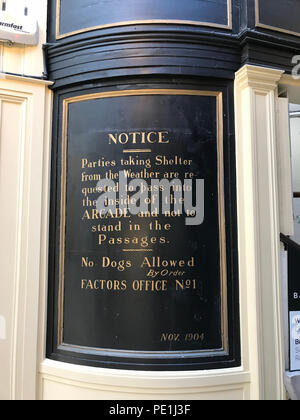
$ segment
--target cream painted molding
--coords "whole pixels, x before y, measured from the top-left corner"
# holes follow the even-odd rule
[[[241,368],[223,369],[217,371],[155,372],[131,371],[80,366],[48,360],[44,360],[40,367],[40,400],[55,400],[64,399],[68,400],[81,399],[94,399],[98,400],[105,399],[111,400],[130,399],[177,400],[188,399],[228,399],[245,400],[249,399],[249,389],[250,375]]]
[[[239,89],[243,89],[249,87],[256,89],[261,89],[266,92],[273,91],[277,88],[278,84],[281,79],[284,72],[281,70],[254,66],[252,65],[244,65],[236,74],[236,83],[238,83]]]
[[[32,84],[41,85],[50,86],[54,83],[48,80],[45,80],[41,78],[35,78],[18,75],[16,75],[0,72],[0,87],[1,85],[1,80],[13,81],[18,82],[23,82],[27,84],[29,83]]]
[[[281,70],[245,65],[236,75],[235,87],[236,151],[239,248],[240,293],[242,349],[244,367],[251,372],[251,399],[264,399],[279,400],[285,398],[283,382],[284,360],[282,323],[280,265],[280,247],[279,204],[277,172],[276,115],[275,103],[277,95],[277,87],[283,73]]]
[[[44,168],[43,154],[50,141],[48,120],[51,114],[51,92],[47,86],[50,82],[13,76],[0,79],[0,127],[1,131],[0,142],[0,188],[1,214],[0,223],[1,227],[0,256],[1,274],[6,281],[0,283],[0,301],[1,315],[6,321],[6,335],[0,342],[1,367],[0,384],[0,399],[17,400],[36,400],[38,335],[38,315],[40,284],[39,270],[40,264],[42,189]]]
[[[300,87],[300,79],[298,79],[294,77],[293,76],[288,74],[284,74],[281,79],[280,82],[281,85],[291,86]]]

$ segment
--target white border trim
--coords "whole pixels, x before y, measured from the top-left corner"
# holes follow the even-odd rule
[[[277,170],[276,121],[275,101],[278,83],[283,73],[282,71],[273,69],[246,65],[236,74],[235,89],[236,149],[237,179],[239,252],[241,322],[242,330],[242,351],[245,368],[249,369],[252,375],[251,392],[251,399],[281,400],[285,398],[283,382],[284,358],[282,324],[282,305],[280,267],[280,239]]]

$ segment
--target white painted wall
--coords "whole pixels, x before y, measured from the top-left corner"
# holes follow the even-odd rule
[[[4,72],[22,75],[38,77],[42,77],[44,68],[42,46],[46,41],[47,8],[47,0],[6,0],[6,10],[9,12],[24,11],[24,6],[28,7],[29,13],[27,14],[38,19],[39,29],[39,46],[16,46],[10,47],[5,44],[0,42],[0,73]],[[2,1],[0,0],[0,6],[2,5]]]
[[[284,363],[284,346],[282,320],[282,294],[280,264],[280,216],[278,172],[276,116],[277,88],[282,75],[281,71],[248,65],[242,68],[237,74],[235,84],[236,155],[237,171],[238,227],[241,321],[243,366],[249,369],[251,376],[251,399],[268,400],[279,400],[285,398],[283,381]]]
[[[47,0],[6,0],[7,11],[14,12],[19,8],[23,11],[25,6],[29,8],[29,15],[36,16],[39,23],[40,42],[38,46],[32,47],[17,46],[9,47],[0,41],[0,223],[0,365],[0,400],[36,399],[38,338],[38,319],[40,284],[40,243],[41,229],[42,189],[45,175],[44,154],[50,144],[50,132],[51,94],[47,82],[24,76],[42,77],[44,67],[42,45],[46,40]]]

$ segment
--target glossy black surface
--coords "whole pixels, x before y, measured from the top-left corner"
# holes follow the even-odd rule
[[[293,246],[289,245],[288,248],[288,295],[289,311],[295,311],[300,312],[300,285],[299,281],[300,263],[300,247],[295,245]]]
[[[60,0],[60,14],[58,36],[78,31],[86,30],[89,28],[130,22],[160,20],[180,20],[200,22],[228,26],[230,22],[230,16],[228,16],[228,9],[227,0],[215,0],[211,1],[203,0],[189,0],[187,3],[180,0],[109,0],[96,0],[92,1],[80,0]]]
[[[162,95],[146,95],[96,99],[69,105],[67,195],[66,220],[64,315],[64,343],[96,348],[144,351],[213,350],[222,348],[221,325],[221,289],[219,235],[216,97],[202,96],[181,96]],[[137,175],[145,169],[147,176],[156,173],[154,179],[160,180],[177,172],[177,179],[184,183],[186,171],[193,174],[195,188],[196,179],[205,179],[205,196],[200,200],[205,206],[204,222],[199,226],[186,226],[185,215],[172,217],[160,213],[150,218],[129,214],[115,218],[115,212],[103,219],[92,219],[94,206],[82,206],[82,200],[90,202],[98,199],[99,193],[89,193],[97,184],[96,180],[81,181],[98,174],[103,179],[124,170]],[[117,134],[150,131],[155,139],[155,132],[163,132],[169,143],[141,144],[110,144],[109,133]],[[189,341],[185,340],[187,334],[195,334],[198,339]],[[126,152],[138,148],[145,151],[150,147],[152,152]],[[174,163],[175,159],[193,163],[181,165]],[[95,265],[90,269],[87,260]],[[151,179],[146,180],[150,188]],[[119,178],[114,183],[119,186]]]
[[[71,362],[99,366],[139,369],[197,369],[235,366],[239,364],[239,352],[236,243],[235,217],[234,162],[232,128],[232,120],[229,115],[229,108],[232,104],[230,84],[222,83],[216,86],[207,81],[203,85],[174,79],[172,83],[160,79],[149,83],[129,79],[126,85],[102,86],[62,93],[55,104],[55,116],[53,152],[50,266],[48,345],[48,357]],[[123,252],[129,245],[111,246],[106,242],[100,248],[97,244],[97,235],[91,232],[91,226],[98,225],[99,221],[83,220],[81,171],[80,164],[82,157],[93,158],[100,155],[108,159],[119,159],[122,154],[122,148],[111,149],[106,143],[108,131],[155,129],[169,129],[173,141],[171,145],[153,145],[151,160],[157,155],[173,156],[180,155],[193,161],[193,169],[199,178],[205,178],[205,222],[198,226],[186,226],[183,219],[154,217],[150,220],[132,219],[142,227],[143,237],[154,236],[166,237],[166,243],[153,245],[153,254],[144,253],[136,254]],[[221,276],[219,216],[219,200],[217,176],[216,97],[182,96],[138,96],[109,99],[99,99],[70,105],[68,137],[65,275],[63,315],[63,343],[57,345],[59,336],[58,315],[62,309],[59,304],[60,225],[60,201],[62,137],[61,112],[64,98],[90,93],[134,88],[143,89],[182,89],[203,90],[204,86],[209,90],[222,92],[224,99],[224,120],[225,210],[226,248],[228,255],[224,286],[227,293],[224,303],[228,311],[228,318],[222,314],[228,333],[228,341],[222,342],[221,329]],[[175,276],[170,276],[168,291],[152,293],[131,291],[133,280],[144,280],[147,272],[141,265],[144,258],[159,257],[166,259],[191,261],[193,257],[196,263],[186,268],[181,280],[196,279],[196,288],[176,289]],[[81,287],[81,279],[100,279],[126,281],[128,286],[126,290],[99,291]],[[91,269],[82,266],[82,256],[98,262],[107,256],[116,261],[123,260],[131,261],[131,268],[120,272],[114,268],[104,269],[101,263]],[[149,229],[149,221],[162,223],[171,223],[172,230],[153,234]],[[201,335],[201,339],[186,341],[185,336],[192,333]],[[179,334],[178,341],[161,339],[167,334]],[[126,221],[122,220],[123,226],[121,236],[126,236]],[[127,232],[129,237],[142,235]],[[144,355],[143,351],[160,353]],[[168,172],[173,169],[166,166],[163,170]],[[180,168],[180,178],[184,174]]]
[[[48,43],[45,47],[47,59],[48,77],[54,82],[53,89],[59,89],[76,84],[113,77],[155,75],[211,77],[233,79],[236,71],[244,64],[252,64],[280,68],[290,73],[295,65],[292,61],[293,57],[299,54],[300,37],[256,26],[257,12],[255,0],[231,0],[232,18],[232,30],[215,27],[167,23],[157,23],[106,27],[77,34],[56,40],[56,0],[49,2]],[[91,7],[99,7],[99,2],[94,2],[90,7],[83,8],[80,15],[75,19],[76,8],[71,8],[72,18],[65,25],[72,25],[73,20],[85,20],[83,11],[87,13],[86,23]],[[198,2],[199,14],[205,16],[206,7],[217,7],[222,12],[222,7],[214,2]],[[287,19],[293,21],[295,13],[287,13],[287,7],[281,17],[284,26]],[[162,16],[175,13],[177,7],[164,9]],[[115,20],[121,19],[118,13],[124,8],[114,11]],[[268,22],[272,22],[273,9],[268,7],[268,12],[271,16]],[[176,2],[180,9],[184,2]],[[131,16],[134,21],[136,16],[133,11]],[[289,5],[292,11],[295,6]],[[102,17],[100,13],[96,21]],[[162,8],[164,3],[160,2]]]

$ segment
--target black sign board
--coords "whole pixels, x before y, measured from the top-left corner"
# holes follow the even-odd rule
[[[300,2],[297,0],[256,0],[256,22],[257,26],[276,31],[283,32],[295,35],[300,36],[299,22],[300,10]]]
[[[296,311],[300,312],[300,283],[299,279],[300,267],[300,246],[295,245],[293,246],[289,245],[288,252],[288,265],[289,269],[288,274],[288,295],[289,311],[295,312]]]
[[[49,331],[55,338],[51,345],[50,356],[64,361],[70,355],[72,362],[130,367],[167,368],[190,366],[200,367],[201,363],[232,361],[231,341],[233,333],[231,319],[234,304],[228,308],[229,292],[232,300],[232,287],[228,292],[228,277],[225,205],[225,192],[223,126],[223,93],[215,91],[160,89],[142,89],[102,92],[67,98],[63,101],[62,130],[58,167],[60,172],[58,194],[60,198],[56,206],[57,223],[55,247],[57,312]]]
[[[92,30],[115,26],[122,26],[130,24],[149,23],[179,23],[198,24],[231,29],[231,0],[216,0],[212,1],[196,0],[189,0],[187,3],[180,0],[153,0],[150,2],[147,0],[113,0],[109,1],[103,0],[98,0],[91,2],[84,0],[57,0],[57,39],[72,35]]]
[[[281,235],[281,240],[285,245],[288,257],[287,261],[288,273],[287,271],[288,301],[288,314],[290,339],[289,342],[290,371],[300,371],[300,299],[300,284],[299,280],[300,266],[300,245],[288,237]]]

